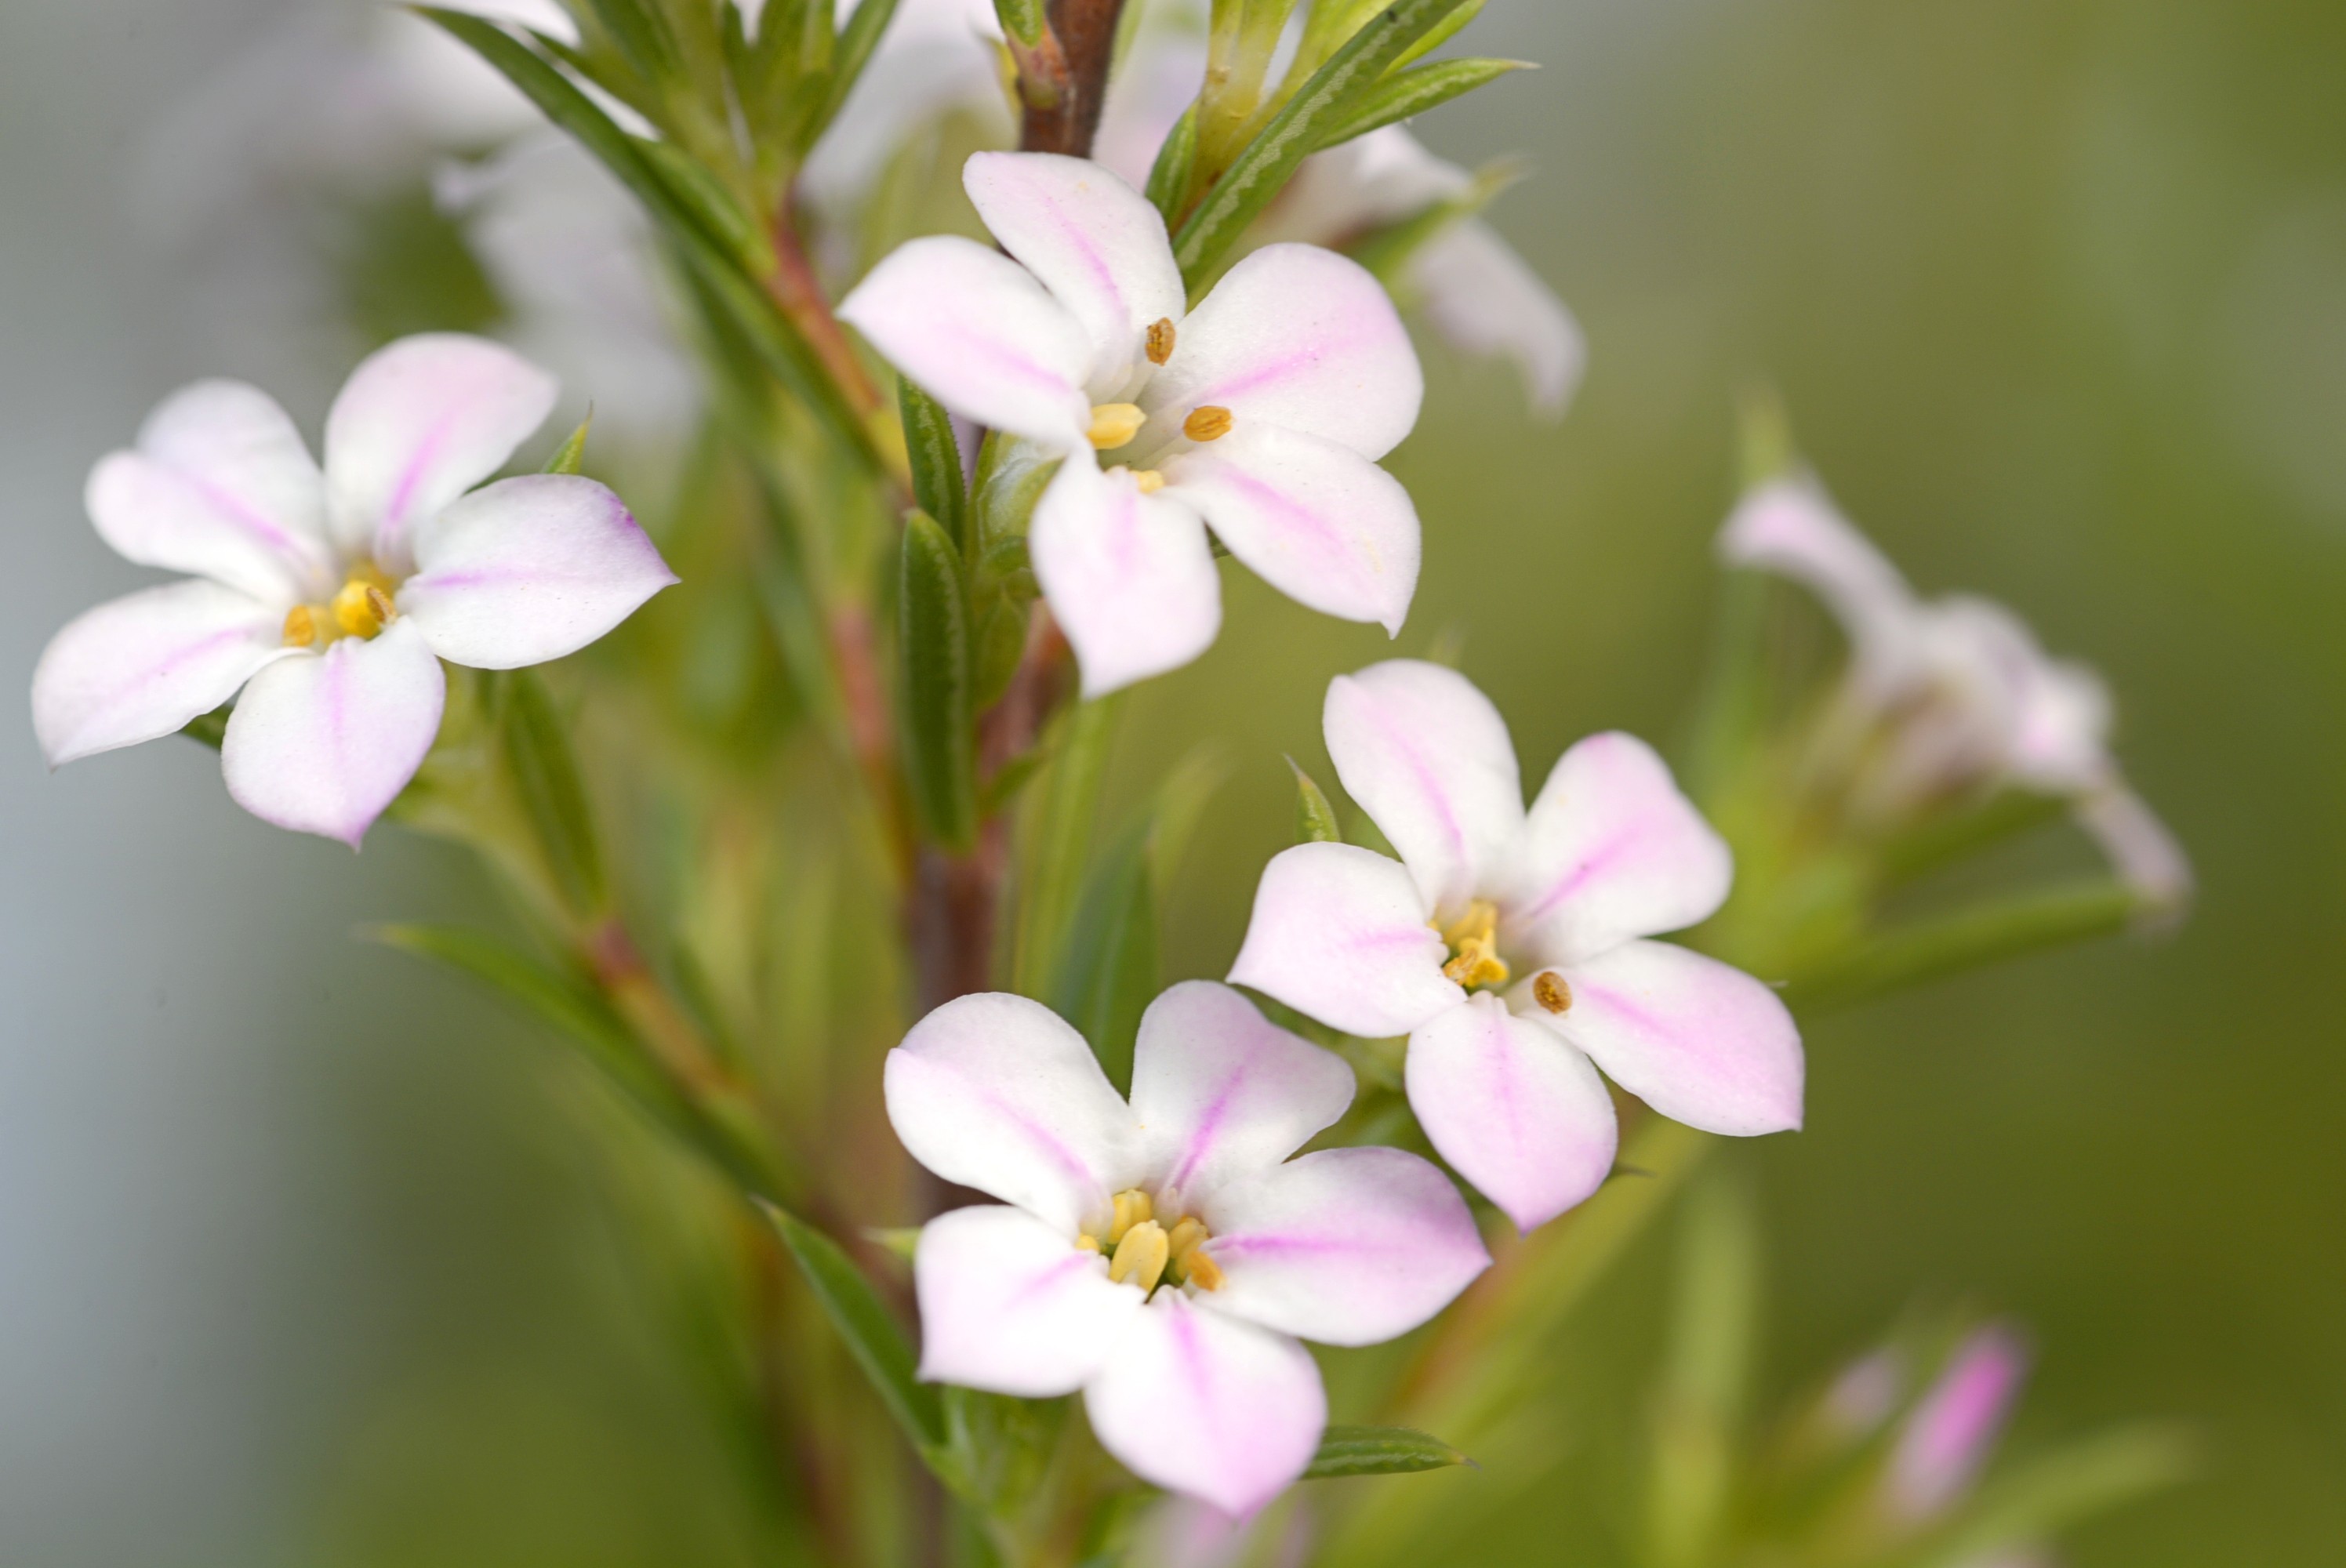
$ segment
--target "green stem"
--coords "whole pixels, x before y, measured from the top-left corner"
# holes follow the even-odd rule
[[[1786,997],[1803,1013],[1855,1003],[1890,992],[1917,986],[2007,959],[2120,932],[2138,911],[2141,901],[2132,891],[2115,881],[2099,881],[2024,894],[1906,926],[1862,945],[1851,953],[1796,981]]]

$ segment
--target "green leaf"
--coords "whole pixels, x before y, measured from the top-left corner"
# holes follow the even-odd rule
[[[2017,1546],[2041,1542],[2063,1529],[2187,1479],[2195,1469],[2196,1447],[2188,1432],[2170,1426],[2137,1426],[2085,1439],[1992,1476],[1965,1510],[1962,1520],[1920,1560],[1925,1568],[1958,1568]]]
[[[1446,42],[1481,14],[1486,0],[1470,0],[1423,36],[1397,59],[1392,69],[1396,73],[1409,66]]]
[[[1039,40],[1046,24],[1044,0],[994,0],[996,15],[1005,32],[1020,43],[1031,46]]]
[[[971,632],[958,552],[939,524],[922,511],[908,512],[903,528],[897,612],[901,725],[906,784],[916,818],[927,837],[952,850],[965,850],[974,843],[977,824]]]
[[[644,81],[663,88],[678,82],[684,74],[681,56],[665,16],[647,0],[585,0],[586,5]]]
[[[1681,1225],[1666,1366],[1653,1401],[1654,1445],[1647,1478],[1647,1561],[1665,1568],[1689,1568],[1716,1561],[1734,1481],[1736,1442],[1748,1388],[1759,1293],[1760,1247],[1749,1188],[1733,1176],[1714,1168],[1688,1194]]]
[[[1473,1463],[1467,1455],[1427,1434],[1408,1428],[1331,1425],[1325,1430],[1318,1451],[1302,1477],[1307,1480],[1412,1473]]]
[[[586,415],[562,445],[546,463],[542,472],[548,474],[576,475],[582,472],[585,449],[594,417],[594,412],[591,404]]]
[[[1158,952],[1155,885],[1149,851],[1153,816],[1152,812],[1129,824],[1094,869],[1068,933],[1051,1005],[1091,1044],[1111,1082],[1123,1090],[1129,1087],[1133,1052],[1140,1016],[1158,989]]]
[[[968,502],[959,448],[949,412],[913,381],[899,377],[899,401],[916,504],[939,524],[959,552],[969,552]]]
[[[1145,194],[1170,226],[1178,221],[1193,173],[1198,148],[1198,108],[1194,101],[1183,113],[1166,137],[1148,178]]]
[[[547,864],[573,913],[596,913],[605,902],[606,889],[598,840],[566,723],[536,670],[525,668],[506,672],[500,683],[504,749],[509,773]]]
[[[832,61],[821,106],[801,132],[801,148],[811,147],[829,126],[861,77],[897,8],[898,0],[862,0],[840,31],[832,53]]]
[[[1097,816],[1102,782],[1121,695],[1081,702],[1060,717],[1040,798],[1029,803],[1028,829],[1019,836],[1026,848],[1014,961],[1014,990],[1038,1000],[1057,993],[1054,980],[1065,930],[1079,894],[1084,860]]]
[[[1343,842],[1342,833],[1334,811],[1327,798],[1313,779],[1290,756],[1288,760],[1294,776],[1298,790],[1296,826],[1296,842]]]
[[[1811,1010],[1849,1004],[1898,990],[1907,989],[2018,956],[2122,932],[2142,908],[2138,894],[2114,881],[2096,880],[2080,884],[2017,895],[1904,926],[1862,945],[1848,955],[1795,981],[1786,998],[1798,1009]]]
[[[1061,460],[1028,443],[996,432],[990,432],[980,450],[973,490],[973,511],[980,555],[986,555],[1006,540],[1024,540],[1035,505],[1056,473]]]
[[[915,1357],[903,1329],[861,1270],[834,1240],[779,1207],[760,1203],[821,1307],[890,1412],[924,1458],[933,1463],[946,1436],[938,1390],[915,1380]]]
[[[1275,198],[1305,158],[1321,147],[1326,132],[1354,116],[1362,101],[1405,51],[1469,0],[1401,0],[1370,20],[1329,57],[1239,156],[1179,230],[1173,246],[1186,284],[1194,296],[1246,229]]]
[[[979,619],[974,646],[974,710],[983,714],[1006,693],[1022,663],[1027,639],[1030,616],[1027,605],[1011,593],[997,591],[991,595]]]
[[[1537,68],[1530,62],[1494,58],[1462,58],[1424,66],[1390,76],[1361,97],[1352,113],[1323,132],[1320,148],[1333,147],[1373,130],[1427,111],[1517,70]]]

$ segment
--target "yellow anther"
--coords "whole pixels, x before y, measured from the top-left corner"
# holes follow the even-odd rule
[[[1184,434],[1190,439],[1202,443],[1211,442],[1228,433],[1234,424],[1233,414],[1229,408],[1213,405],[1204,405],[1193,410],[1186,418],[1182,427]]]
[[[1443,973],[1455,983],[1469,988],[1504,983],[1509,977],[1509,967],[1497,956],[1495,931],[1497,913],[1494,904],[1480,899],[1471,903],[1465,914],[1441,933],[1453,956],[1443,966]]]
[[[1166,363],[1172,354],[1177,338],[1176,326],[1169,318],[1161,318],[1148,328],[1146,345],[1147,357],[1152,364],[1161,366]]]
[[[1153,1291],[1164,1274],[1169,1257],[1169,1243],[1166,1231],[1154,1219],[1146,1219],[1133,1226],[1117,1244],[1108,1269],[1111,1282],[1137,1284],[1145,1292]]]
[[[1163,488],[1166,483],[1163,473],[1155,470],[1138,470],[1133,471],[1136,483],[1140,493],[1144,494],[1154,494]]]
[[[287,613],[282,628],[282,645],[291,647],[305,647],[314,646],[318,639],[315,612],[308,605],[298,605]]]
[[[1201,1221],[1192,1216],[1182,1219],[1174,1226],[1168,1235],[1168,1243],[1172,1259],[1176,1267],[1180,1267],[1190,1253],[1209,1237],[1209,1232]]]
[[[1566,1013],[1571,1007],[1574,999],[1568,984],[1554,972],[1544,972],[1535,978],[1532,990],[1535,1000],[1549,1013],[1559,1015]]]
[[[1076,1246],[1079,1251],[1096,1254],[1102,1250],[1098,1239],[1087,1233],[1082,1233],[1076,1237]]]
[[[1107,450],[1120,447],[1132,440],[1146,422],[1148,416],[1136,403],[1121,402],[1093,405],[1088,438],[1095,449]]]
[[[1104,1240],[1108,1247],[1117,1246],[1131,1227],[1152,1219],[1155,1214],[1150,1195],[1138,1189],[1127,1189],[1114,1196],[1111,1223]]]
[[[1187,1282],[1209,1291],[1219,1289],[1224,1282],[1224,1275],[1211,1257],[1201,1250],[1193,1250],[1184,1263],[1184,1272]]]
[[[362,562],[352,567],[346,579],[329,605],[336,625],[343,635],[372,638],[394,615],[394,604],[390,593],[391,583],[370,563]]]

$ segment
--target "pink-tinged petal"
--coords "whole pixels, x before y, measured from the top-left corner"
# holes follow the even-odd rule
[[[911,240],[883,259],[842,302],[837,313],[864,336],[885,360],[954,412],[1058,451],[1087,450],[1091,401],[1083,391],[1091,352],[1076,318],[1023,268],[992,249],[962,237],[934,236]]]
[[[1250,1514],[1299,1479],[1315,1452],[1326,1422],[1326,1397],[1315,1362],[1298,1341],[1197,1304],[1178,1290],[1161,1289],[1135,1318],[1117,1351],[1085,1391],[1092,1428],[1105,1449],[1139,1477],[1170,1491],[1196,1497],[1232,1515]]]
[[[1139,1025],[1134,1057],[1131,1106],[1149,1142],[1149,1166],[1164,1186],[1194,1200],[1206,1200],[1230,1180],[1244,1179],[1276,1165],[1340,1117],[1354,1097],[1354,1075],[1341,1057],[1270,1023],[1243,994],[1218,983],[1194,980],[1171,986],[1149,1005]]]
[[[1718,547],[1726,561],[1786,576],[1815,592],[1841,623],[1851,644],[1853,668],[1860,688],[1876,699],[1895,692],[1913,677],[1918,652],[1917,602],[1897,568],[1833,506],[1820,486],[1809,479],[1781,479],[1758,485],[1744,496],[1724,526]]]
[[[1909,1418],[1891,1458],[1885,1483],[1892,1507],[1910,1522],[1938,1516],[1967,1492],[1989,1456],[2026,1372],[2029,1356],[2011,1329],[1996,1324],[1976,1331],[1966,1339]]]
[[[1384,289],[1364,268],[1334,252],[1302,245],[1275,243],[1240,260],[1179,327],[1173,354],[1137,400],[1168,438],[1192,410],[1203,406],[1228,408],[1239,424],[1271,423],[1337,443],[1372,460],[1383,456],[1413,428],[1423,397],[1422,372],[1413,349]]]
[[[1413,1034],[1404,1067],[1408,1100],[1429,1138],[1446,1161],[1526,1233],[1587,1198],[1607,1179],[1617,1148],[1617,1125],[1609,1094],[1586,1057],[1537,1025],[1512,1014],[1497,998],[1485,993],[1433,1020]]]
[[[1264,867],[1243,944],[1227,979],[1249,986],[1346,1033],[1372,1038],[1403,1034],[1461,1001],[1465,993],[1441,972],[1447,954],[1440,935],[1427,924],[1426,906],[1402,864],[1359,846],[1311,842],[1280,851]]]
[[[1635,940],[1558,972],[1571,993],[1567,1012],[1556,1016],[1538,1004],[1530,977],[1511,998],[1526,1017],[1547,1024],[1591,1057],[1608,1077],[1661,1114],[1700,1130],[1729,1135],[1754,1135],[1799,1128],[1802,1119],[1804,1058],[1796,1023],[1772,989],[1738,969],[1671,943]]]
[[[262,667],[282,656],[281,611],[214,582],[194,580],[159,585],[96,606],[71,622],[50,640],[36,667],[31,685],[36,734],[51,766],[167,735],[220,706]]]
[[[1164,463],[1168,492],[1201,514],[1234,555],[1274,586],[1310,608],[1350,620],[1379,623],[1394,635],[1404,621],[1418,577],[1421,554],[1420,523],[1406,488],[1376,464],[1335,443],[1268,424],[1238,425],[1228,433]]]
[[[464,492],[495,472],[551,412],[559,392],[554,377],[499,343],[462,334],[431,332],[398,340],[369,356],[353,372],[329,412],[325,434],[325,469],[333,537],[345,553],[371,555],[394,574],[406,570],[414,533]]]
[[[136,451],[115,452],[94,467],[85,491],[86,506],[100,535],[119,554],[137,564],[207,577],[284,610],[302,596],[330,589],[322,480],[291,420],[275,402],[252,386],[228,381],[205,381],[181,390],[157,407],[142,426]]]
[[[1339,778],[1407,864],[1429,908],[1454,919],[1471,899],[1500,891],[1524,821],[1519,768],[1505,724],[1487,697],[1462,675],[1446,667],[1416,660],[1391,660],[1331,681],[1323,708],[1323,734]]]
[[[1097,1374],[1124,1336],[1145,1298],[1137,1285],[1110,1283],[1106,1257],[1075,1247],[1067,1237],[1017,1207],[982,1206],[954,1210],[931,1220],[921,1233],[914,1257],[914,1280],[923,1331],[919,1378],[1027,1398],[1049,1398],[1073,1393]]]
[[[978,1189],[1036,1216],[1070,1242],[1085,1224],[1106,1215],[1112,1196],[1136,1178],[1137,1141],[1132,1116],[1080,1034],[1048,1008],[1007,993],[959,997],[926,1015],[886,1059],[883,1085],[890,1121],[908,1151],[924,1166],[945,1180]]]
[[[433,746],[442,717],[445,687],[442,668],[417,628],[400,618],[371,640],[342,637],[320,655],[290,658],[268,667],[248,685],[230,717],[222,748],[223,771],[230,795],[248,811],[279,827],[335,838],[356,849],[367,830],[412,779]]]
[[[1559,298],[1486,223],[1470,218],[1454,223],[1420,249],[1408,263],[1407,277],[1436,330],[1453,347],[1471,355],[1505,358],[1515,364],[1533,410],[1547,418],[1560,418],[1580,378],[1586,360],[1586,341],[1576,320]]]
[[[2196,881],[2188,853],[2165,824],[2138,795],[2122,783],[2112,782],[2090,792],[2076,804],[2076,820],[2106,855],[2116,876],[2142,900],[2154,921],[2176,916],[2192,901]]]
[[[562,657],[606,635],[658,591],[678,581],[617,494],[598,483],[576,475],[544,474],[510,478],[465,495],[440,514],[416,537],[418,573],[398,587],[397,605],[443,659],[474,667],[509,669]]]
[[[1553,769],[1528,817],[1513,892],[1502,904],[1504,945],[1531,963],[1564,963],[1606,949],[1628,939],[1683,929],[1707,919],[1726,899],[1733,880],[1732,854],[1725,841],[1678,789],[1665,762],[1642,739],[1610,731],[1585,738],[1567,750]]]
[[[1229,1187],[1206,1206],[1202,1217],[1214,1235],[1205,1249],[1222,1271],[1222,1282],[1210,1297],[1214,1308],[1281,1332],[1330,1344],[1365,1347],[1414,1329],[1440,1311],[1491,1261],[1465,1202],[1446,1176],[1428,1162],[1399,1149],[1365,1146],[1319,1150]]]
[[[1080,323],[1091,351],[1086,381],[1100,401],[1110,401],[1146,361],[1143,351],[1147,330],[1158,320],[1180,321],[1186,307],[1186,294],[1161,216],[1154,205],[1103,165],[1081,158],[1043,153],[979,152],[967,159],[963,183],[980,217],[1005,249],[1039,280]]]
[[[1219,576],[1203,524],[1191,509],[1164,493],[1144,494],[1128,469],[1098,470],[1085,453],[1066,461],[1035,508],[1029,534],[1029,557],[1052,609],[1077,656],[1084,696],[1095,697],[1190,663],[1211,646],[1222,620]]]

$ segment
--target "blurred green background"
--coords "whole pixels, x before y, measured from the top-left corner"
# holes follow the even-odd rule
[[[1694,687],[1717,582],[1708,543],[1731,495],[1733,393],[1770,383],[1836,495],[1928,592],[1971,589],[2014,604],[2057,650],[2097,664],[2119,694],[2125,765],[2195,852],[2204,894],[2178,938],[2054,955],[1814,1026],[1808,1130],[1753,1151],[1770,1237],[1766,1387],[1806,1386],[1920,1298],[1972,1300],[2029,1324],[2042,1359],[2013,1440],[2021,1445],[2137,1415],[2183,1417],[2205,1438],[2200,1479],[2078,1536],[2083,1568],[2346,1561],[2346,9],[2317,0],[1493,0],[1473,46],[1545,63],[1417,128],[1461,162],[1521,150],[1535,170],[1494,217],[1581,315],[1590,375],[1560,428],[1528,423],[1506,374],[1429,350],[1429,414],[1394,463],[1424,514],[1428,567],[1402,652],[1454,627],[1536,776],[1574,737],[1613,725],[1670,739]],[[14,1564],[733,1563],[729,1508],[561,1075],[507,1016],[403,959],[347,940],[358,921],[445,913],[483,896],[454,855],[385,831],[359,860],[248,822],[192,746],[151,747],[46,779],[25,726],[6,741],[0,1177],[0,1559]],[[136,148],[161,101],[308,7],[229,0],[12,0],[0,28],[0,395],[13,565],[0,636],[19,677],[56,624],[136,575],[106,559],[79,520],[79,477],[164,390],[198,372],[262,373],[280,345],[221,355],[134,211]],[[1310,616],[1233,572],[1229,630],[1198,667],[1144,690],[1116,767],[1128,798],[1204,735],[1235,765],[1178,884],[1168,949],[1173,973],[1219,973],[1234,951],[1256,871],[1290,827],[1285,751],[1314,766],[1326,677],[1383,655],[1382,637]],[[1434,1478],[1485,1520],[1450,1561],[1613,1563],[1603,1477],[1547,1487],[1468,1471]],[[1647,1259],[1600,1309],[1635,1329],[1656,1272]],[[324,359],[282,393],[320,396],[342,368]]]

